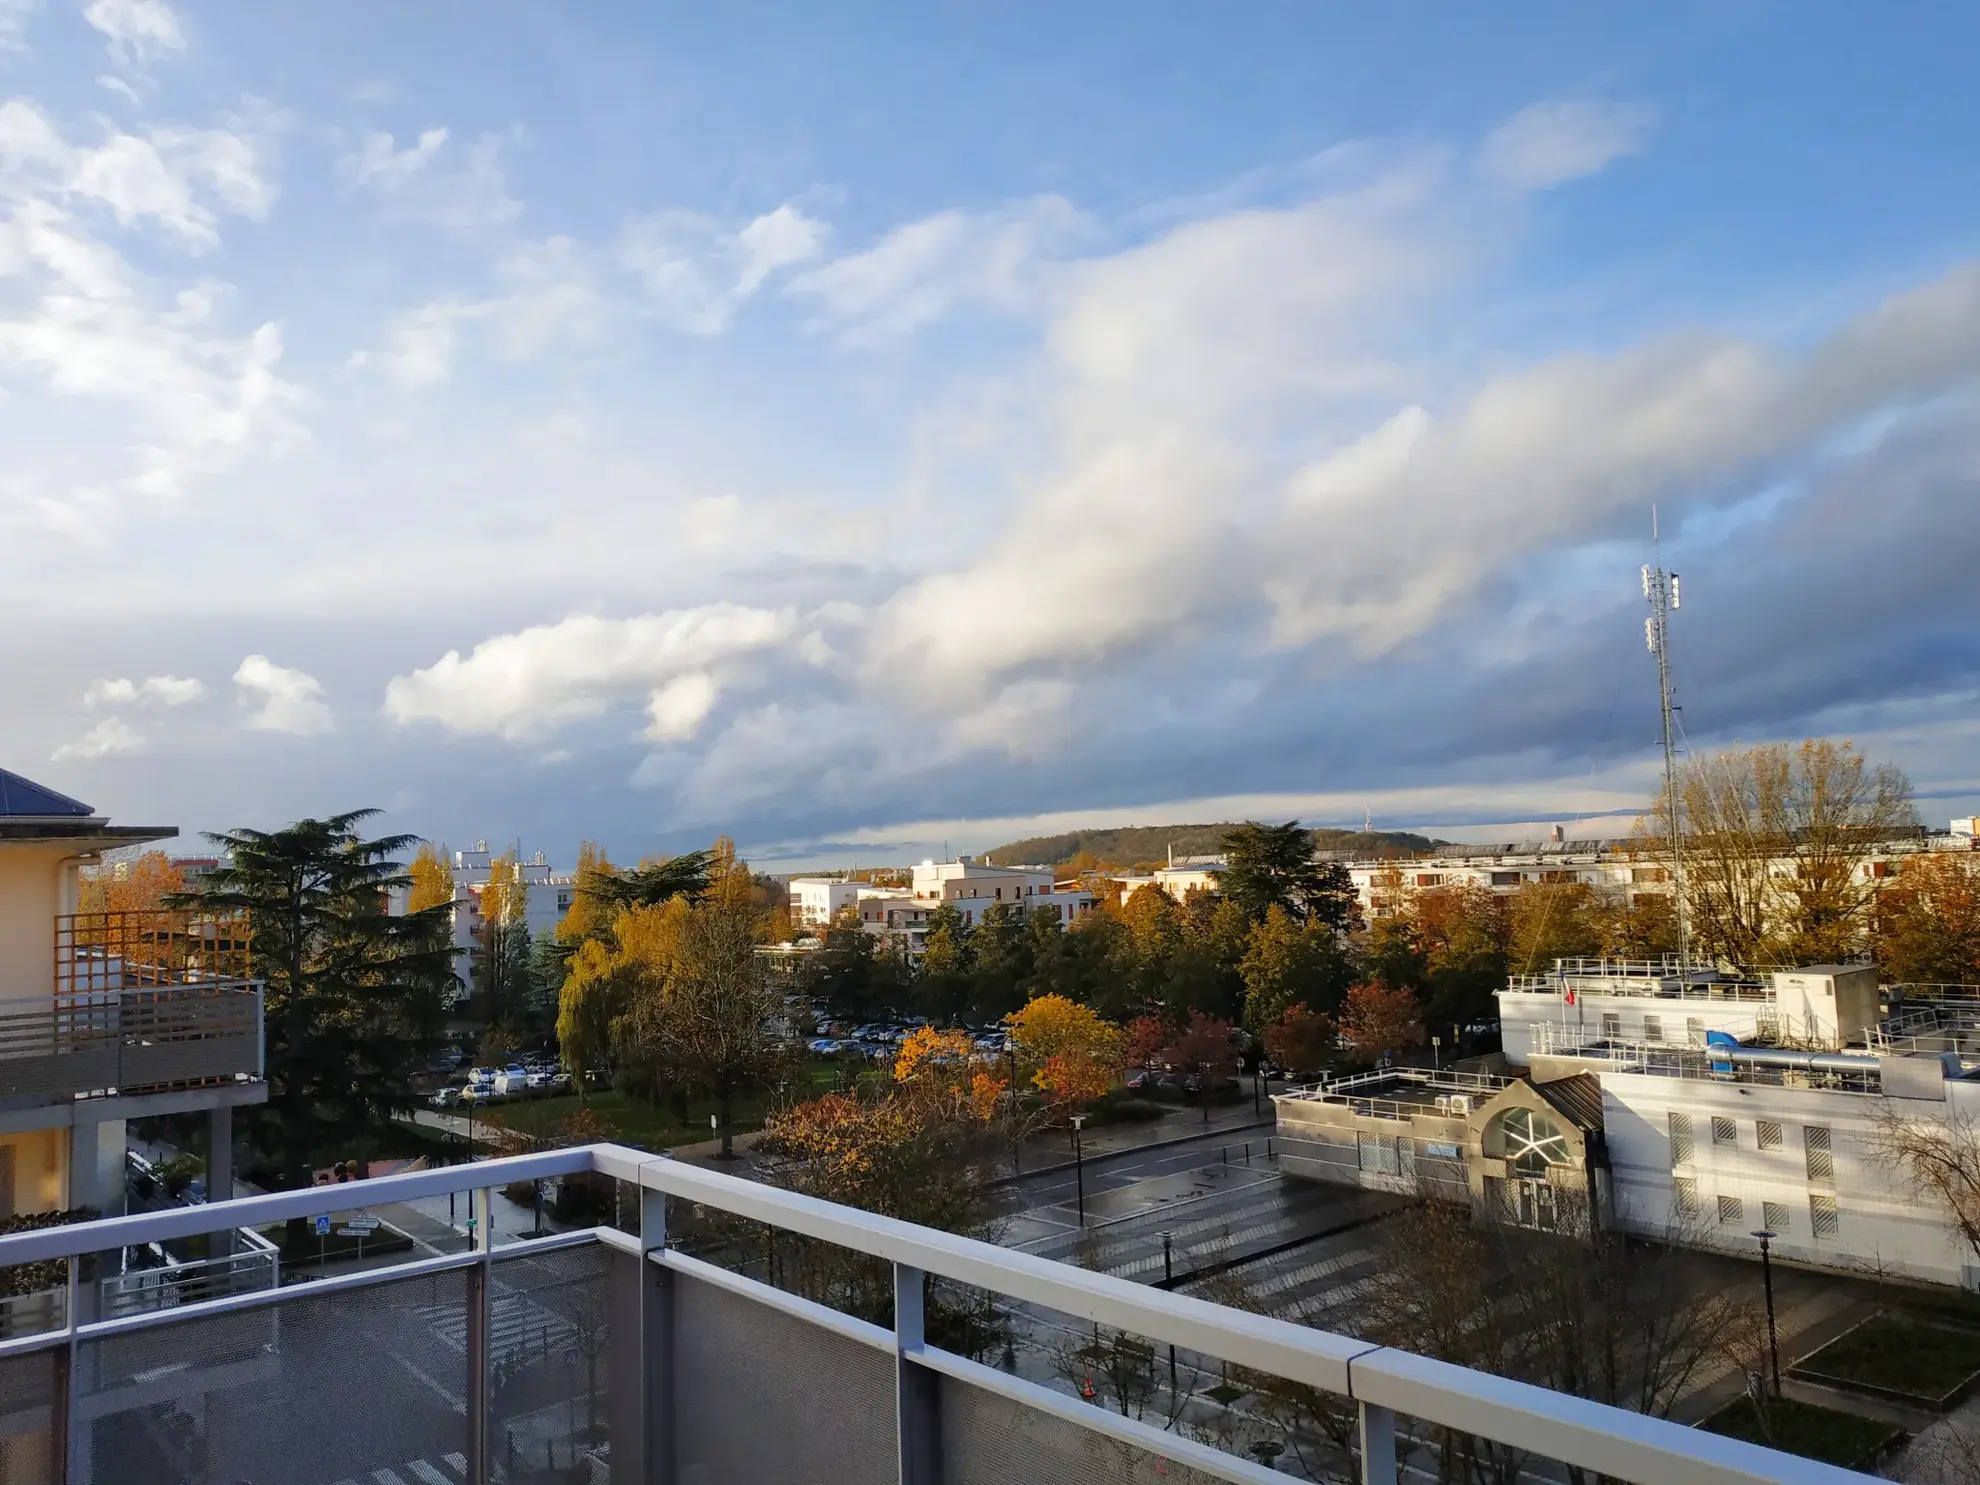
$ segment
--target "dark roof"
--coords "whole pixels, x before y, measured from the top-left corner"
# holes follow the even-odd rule
[[[1555,1109],[1584,1131],[1601,1131],[1604,1127],[1602,1088],[1599,1078],[1586,1072],[1565,1078],[1534,1085],[1535,1090]]]
[[[0,816],[33,817],[89,817],[93,815],[92,807],[0,768]]]

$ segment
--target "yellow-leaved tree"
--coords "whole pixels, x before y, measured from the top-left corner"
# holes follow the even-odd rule
[[[411,879],[407,907],[408,913],[417,913],[432,907],[452,902],[454,897],[454,880],[446,846],[422,841],[407,871]]]
[[[1071,1106],[1089,1102],[1111,1090],[1119,1077],[1124,1043],[1122,1030],[1087,1007],[1055,993],[1035,998],[1006,1019],[1020,1072],[1056,1105]]]

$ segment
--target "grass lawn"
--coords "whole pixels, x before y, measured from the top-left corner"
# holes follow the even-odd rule
[[[1910,1323],[1900,1318],[1887,1316],[1868,1320],[1800,1362],[1795,1369],[1799,1374],[1868,1386],[1934,1402],[1954,1391],[1980,1368],[1980,1334],[1932,1325]]]
[[[714,1138],[709,1121],[717,1106],[713,1100],[689,1100],[687,1123],[677,1123],[672,1107],[640,1101],[614,1089],[590,1094],[586,1105],[612,1128],[615,1140],[636,1147],[659,1150]],[[489,1105],[489,1112],[498,1116],[504,1125],[521,1133],[540,1136],[555,1135],[580,1105],[576,1094]],[[775,1101],[774,1095],[762,1094],[735,1099],[730,1112],[736,1133],[759,1129]],[[807,1064],[809,1091],[801,1096],[813,1097],[839,1087],[840,1065],[821,1061]]]
[[[1772,1427],[1772,1437],[1762,1426],[1751,1399],[1743,1397],[1709,1417],[1702,1426],[1708,1430],[1847,1468],[1860,1466],[1903,1432],[1890,1424],[1788,1399],[1774,1399],[1768,1410]]]

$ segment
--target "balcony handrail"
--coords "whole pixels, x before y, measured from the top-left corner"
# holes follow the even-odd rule
[[[1515,1446],[1587,1470],[1648,1485],[1846,1484],[1865,1476],[1701,1430],[1385,1347],[847,1207],[623,1146],[598,1144],[0,1237],[0,1266],[65,1259],[109,1248],[559,1175],[595,1171],[648,1192],[702,1204],[931,1275],[1323,1389],[1360,1405]],[[280,1290],[189,1305],[169,1312],[96,1322],[0,1344],[0,1357],[76,1344],[81,1340],[282,1301]],[[322,1281],[322,1287],[357,1287],[489,1258],[482,1252],[413,1261]],[[960,1360],[902,1337],[901,1357],[941,1371]],[[602,1231],[548,1240],[557,1244],[600,1239],[617,1248],[645,1242]],[[666,1267],[677,1256],[656,1245],[647,1258]],[[759,1286],[767,1303],[790,1300],[768,1286]],[[526,1240],[507,1251],[520,1255],[543,1247]]]

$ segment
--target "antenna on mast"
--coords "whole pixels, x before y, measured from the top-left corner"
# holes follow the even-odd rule
[[[1679,575],[1662,569],[1657,510],[1653,503],[1653,563],[1642,568],[1643,591],[1651,612],[1645,623],[1647,647],[1657,660],[1664,764],[1666,824],[1670,844],[1679,966],[1681,974],[1688,969],[1688,927],[1677,776],[1673,694],[1669,658],[1669,617],[1680,605]]]

